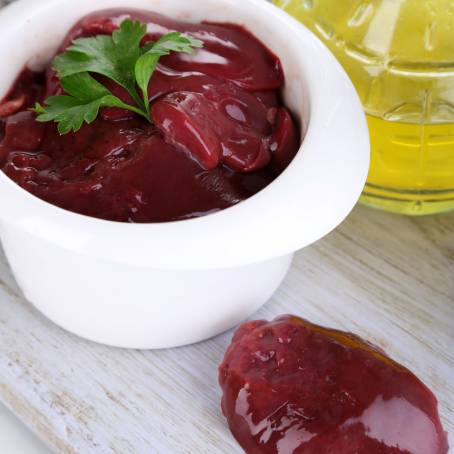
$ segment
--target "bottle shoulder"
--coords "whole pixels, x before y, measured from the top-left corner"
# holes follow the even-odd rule
[[[452,37],[452,25],[454,21],[454,0],[336,0],[276,0],[288,11],[296,16],[317,33],[328,45],[343,48],[366,64],[371,60],[375,63],[389,64],[398,72],[401,66],[404,71],[419,71],[426,62],[429,70],[434,70],[450,71],[454,65],[454,41]]]

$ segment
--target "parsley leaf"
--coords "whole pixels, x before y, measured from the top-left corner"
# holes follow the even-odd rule
[[[177,32],[168,33],[155,42],[150,42],[141,47],[141,42],[147,32],[147,25],[127,18],[111,36],[99,35],[94,37],[77,39],[61,54],[54,58],[53,64],[66,95],[50,96],[42,107],[38,102],[33,109],[38,115],[36,120],[41,122],[56,121],[60,135],[72,131],[77,132],[84,122],[89,123],[95,121],[101,107],[118,107],[132,111],[142,116],[151,122],[148,94],[148,85],[160,57],[175,52],[193,53],[194,49],[204,46],[201,41]],[[92,73],[107,77],[122,87],[128,92],[135,104],[130,105],[113,95],[109,89],[90,75]],[[141,90],[142,97],[137,90],[137,87]]]
[[[152,75],[161,56],[169,55],[172,52],[194,53],[196,48],[202,48],[203,42],[188,36],[183,35],[177,32],[171,32],[161,37],[158,41],[147,43],[142,49],[143,54],[138,59],[135,64],[135,76],[137,83],[141,90],[145,106],[149,112],[148,93],[148,85]]]
[[[140,48],[140,42],[146,34],[146,25],[139,22],[127,19],[122,22],[119,29],[115,30],[111,36],[98,35],[94,37],[77,39],[65,52],[54,59],[53,66],[60,78],[83,72],[91,72],[106,76],[127,90],[136,103],[138,101],[135,86],[134,66],[141,53]]]
[[[36,120],[40,122],[55,121],[58,123],[58,130],[60,134],[65,134],[71,131],[77,132],[85,121],[88,124],[95,120],[101,107],[117,107],[130,110],[143,116],[143,111],[125,103],[111,93],[108,89],[85,72],[86,73],[75,74],[62,78],[61,83],[62,87],[69,96],[65,95],[51,96],[46,101],[46,106],[44,107],[37,103],[34,109],[38,116]]]

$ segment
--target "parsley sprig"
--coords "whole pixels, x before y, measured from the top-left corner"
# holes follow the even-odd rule
[[[59,133],[63,135],[71,131],[77,132],[84,123],[94,122],[102,107],[117,107],[137,113],[151,122],[148,86],[160,58],[173,52],[193,53],[195,49],[204,46],[201,41],[178,32],[168,33],[155,42],[149,42],[141,47],[141,42],[147,32],[146,24],[126,18],[111,36],[101,35],[93,37],[76,39],[66,51],[54,58],[53,67],[56,71],[65,94],[48,97],[43,105],[36,103],[34,110],[38,115],[36,119],[41,122],[53,121],[57,123]],[[134,102],[134,105],[127,104],[113,94],[108,88],[94,78],[92,74],[102,75],[112,80],[126,90]]]

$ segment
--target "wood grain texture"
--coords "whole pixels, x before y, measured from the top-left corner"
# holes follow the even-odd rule
[[[220,410],[220,392],[217,382],[217,368],[232,334],[228,333],[203,343],[178,349],[158,351],[138,351],[114,349],[85,341],[63,331],[44,318],[24,300],[2,256],[0,265],[0,399],[58,453],[130,453],[139,454],[162,453],[241,453],[229,433]],[[322,241],[298,253],[287,279],[272,299],[255,317],[270,318],[283,313],[293,313],[325,325],[354,332],[383,347],[393,358],[411,368],[438,396],[445,429],[451,434],[450,444],[454,446],[454,350],[454,213],[430,218],[409,219],[358,207],[342,226]]]

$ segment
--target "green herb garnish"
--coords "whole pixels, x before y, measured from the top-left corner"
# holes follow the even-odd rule
[[[38,113],[37,120],[41,122],[55,121],[58,125],[58,132],[63,135],[71,131],[77,132],[84,122],[89,123],[95,121],[101,107],[117,107],[129,110],[142,116],[151,122],[148,94],[148,85],[160,57],[175,52],[193,53],[195,49],[204,46],[201,41],[177,32],[168,33],[155,42],[150,42],[141,47],[141,42],[147,31],[147,24],[127,19],[121,23],[120,28],[114,31],[112,36],[100,35],[93,37],[76,39],[65,52],[55,57],[53,64],[66,95],[52,96],[46,99],[44,107],[37,102],[33,110]],[[129,94],[135,104],[131,105],[124,102],[113,94],[108,88],[94,78],[91,73],[105,76],[124,88]]]

